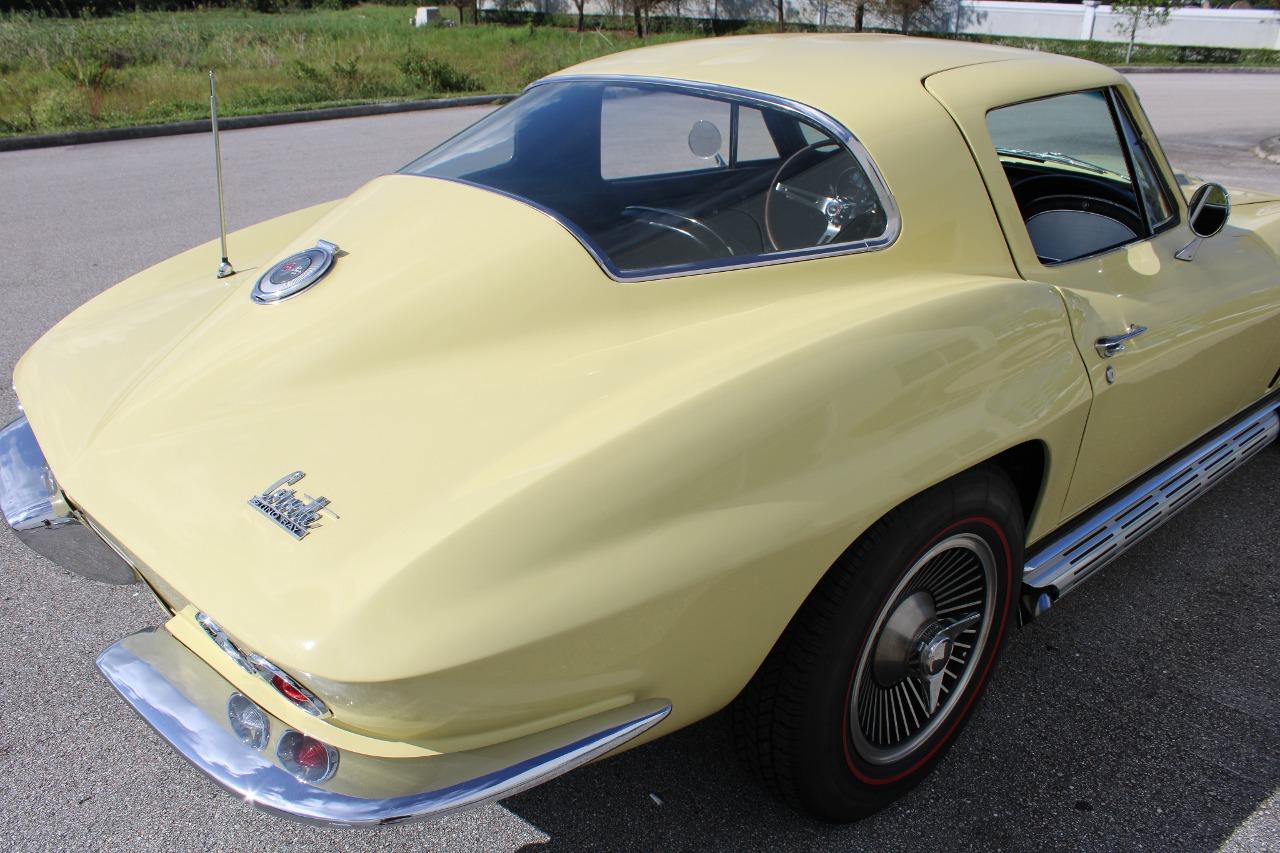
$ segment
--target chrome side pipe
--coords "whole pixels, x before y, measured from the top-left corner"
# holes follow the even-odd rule
[[[1072,522],[1066,529],[1035,548],[1028,554],[1023,577],[1022,618],[1024,623],[1044,613],[1060,598],[1161,526],[1208,491],[1222,479],[1280,437],[1280,396],[1274,396],[1197,444],[1177,458]]]
[[[217,277],[221,279],[234,275],[235,271],[228,259],[226,222],[225,217],[224,190],[217,107],[216,82],[214,71],[209,70],[211,124],[215,158],[220,234],[221,260],[217,270]]]

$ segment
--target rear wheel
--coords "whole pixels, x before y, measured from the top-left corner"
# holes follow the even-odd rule
[[[1001,471],[983,468],[967,472],[909,501],[881,520],[843,555],[813,591],[733,709],[734,735],[745,758],[768,788],[791,805],[825,820],[842,822],[859,819],[896,800],[923,779],[951,745],[987,681],[1015,612],[1023,538],[1022,510],[1015,489]]]

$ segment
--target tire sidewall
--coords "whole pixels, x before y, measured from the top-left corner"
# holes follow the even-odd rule
[[[805,798],[833,819],[844,820],[854,811],[864,813],[897,798],[920,782],[953,744],[987,682],[1015,616],[1022,552],[1023,522],[1015,492],[1003,475],[977,470],[905,504],[875,542],[850,549],[835,568],[853,575],[833,620],[836,627],[825,650],[830,657],[809,703],[810,721],[802,749],[810,768]],[[963,533],[982,537],[996,559],[996,585],[992,625],[985,644],[974,664],[976,669],[953,706],[948,719],[927,740],[900,761],[883,765],[870,764],[856,752],[850,734],[850,698],[863,646],[871,641],[877,617],[909,569],[932,547],[945,538]]]

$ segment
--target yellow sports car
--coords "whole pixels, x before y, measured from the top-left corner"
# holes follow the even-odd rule
[[[824,820],[855,820],[901,796],[929,772],[955,740],[991,674],[1006,637],[1275,439],[1280,429],[1280,199],[1174,175],[1131,88],[1117,72],[1085,61],[974,44],[880,36],[800,35],[709,39],[620,53],[555,73],[418,160],[337,200],[231,234],[241,270],[220,278],[215,243],[175,256],[99,295],[42,336],[14,371],[24,414],[0,432],[0,508],[18,537],[63,566],[102,581],[146,583],[167,613],[164,624],[109,646],[97,666],[128,703],[196,767],[248,803],[292,818],[342,826],[400,822],[503,797],[605,754],[670,732],[729,706],[743,755],[778,797]]]

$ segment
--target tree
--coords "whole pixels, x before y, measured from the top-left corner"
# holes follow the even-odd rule
[[[854,17],[855,31],[862,31],[865,12],[869,9],[875,16],[878,22],[892,22],[901,33],[907,33],[919,28],[930,30],[937,29],[935,19],[943,6],[942,1],[928,0],[847,0],[854,8]]]
[[[667,0],[627,0],[633,14],[635,31],[637,38],[643,39],[649,29],[649,18],[654,9],[662,5]]]
[[[1111,5],[1112,13],[1120,18],[1115,25],[1116,32],[1128,35],[1125,64],[1130,64],[1137,33],[1140,28],[1150,28],[1164,25],[1169,20],[1170,8],[1160,4],[1160,0],[1116,0]]]
[[[478,4],[473,0],[450,0],[451,4],[457,8],[458,12],[458,23],[460,27],[466,23],[465,16],[465,12],[468,7],[472,8],[473,12],[472,19],[474,23],[478,23]]]
[[[775,0],[777,19],[777,28],[778,32],[785,32],[785,0]]]
[[[575,6],[577,11],[577,32],[581,34],[584,30],[584,12],[586,0],[573,0]]]
[[[854,32],[862,32],[864,27],[864,22],[865,12],[868,0],[830,0],[831,6],[842,9],[846,9],[852,12],[853,20],[853,28]]]

